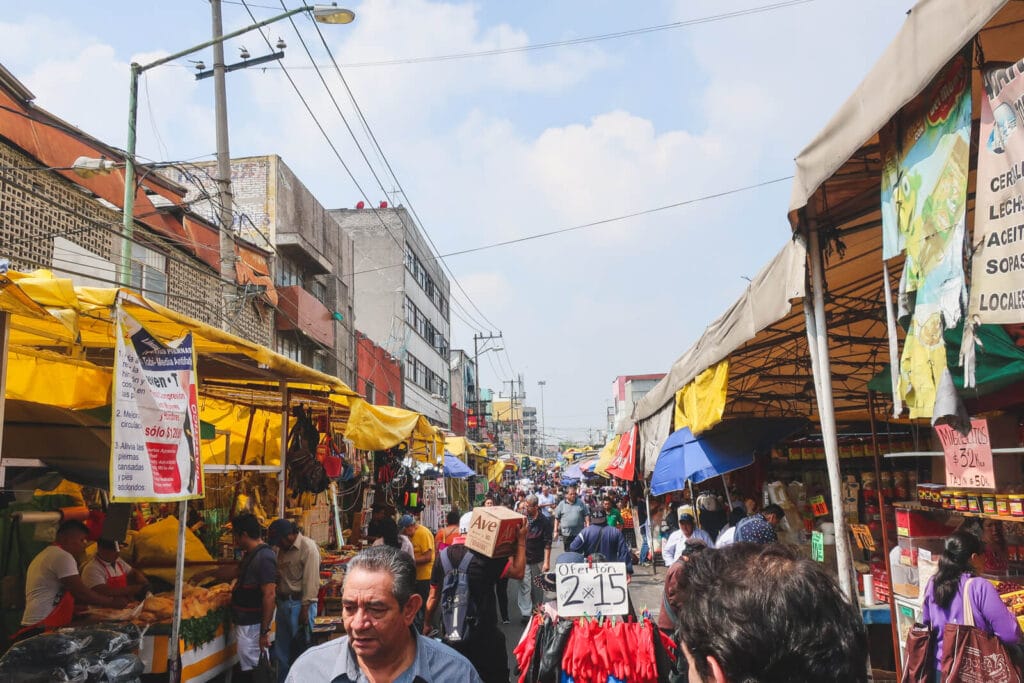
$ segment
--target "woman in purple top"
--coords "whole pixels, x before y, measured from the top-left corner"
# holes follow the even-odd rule
[[[936,672],[940,671],[944,627],[946,623],[962,624],[964,616],[963,602],[965,586],[968,580],[981,571],[984,563],[983,549],[980,540],[970,532],[958,531],[946,539],[943,553],[939,561],[937,572],[926,588],[922,608],[922,621],[936,631]],[[1015,618],[1000,598],[992,583],[986,580],[972,582],[967,596],[972,607],[976,628],[995,635],[1005,644],[1012,644],[1021,640],[1021,633]]]

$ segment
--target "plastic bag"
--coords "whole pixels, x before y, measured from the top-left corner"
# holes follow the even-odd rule
[[[133,649],[131,640],[126,633],[97,627],[62,628],[59,632],[75,638],[82,644],[82,654],[94,653],[106,659]]]
[[[82,650],[83,644],[80,640],[69,635],[57,632],[41,634],[18,642],[11,646],[0,662],[8,666],[24,665],[30,667],[39,667],[45,662],[50,668],[61,668],[71,662],[74,657]]]
[[[144,671],[144,666],[141,660],[135,655],[120,655],[104,661],[104,670],[105,680],[109,683],[130,683],[137,680],[141,676]]]
[[[93,628],[106,630],[124,634],[128,641],[128,647],[122,652],[133,651],[137,651],[141,646],[142,642],[143,632],[138,625],[128,621],[120,622],[98,622],[92,625]]]

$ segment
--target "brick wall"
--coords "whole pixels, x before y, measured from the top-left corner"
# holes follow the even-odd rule
[[[12,268],[23,271],[50,268],[106,280],[116,280],[113,273],[83,272],[82,266],[54,259],[54,238],[61,237],[113,264],[120,263],[122,213],[100,203],[86,191],[58,174],[40,170],[18,170],[12,167],[38,168],[38,162],[0,139],[0,255],[10,259]],[[220,285],[217,274],[185,252],[175,248],[160,237],[138,226],[135,233],[148,247],[167,255],[167,307],[214,326],[219,324]],[[244,302],[239,310],[229,311],[229,331],[259,344],[270,345],[272,317],[261,313],[251,302]],[[116,282],[96,282],[96,286],[115,287]]]

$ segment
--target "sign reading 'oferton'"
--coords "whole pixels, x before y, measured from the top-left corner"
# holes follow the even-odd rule
[[[936,425],[935,429],[943,447],[946,467],[946,485],[961,488],[996,488],[994,468],[987,421],[982,419],[971,420],[971,430],[966,436],[948,425]]]
[[[560,617],[573,617],[605,615],[624,615],[628,613],[628,583],[625,563],[613,563],[579,564],[560,564],[555,566],[557,609]]]
[[[151,335],[139,322],[119,308],[117,312],[117,330],[111,434],[110,498],[116,502],[143,501],[173,501],[204,497],[204,486],[199,447],[199,426],[194,348],[191,333],[169,344],[164,344]]]

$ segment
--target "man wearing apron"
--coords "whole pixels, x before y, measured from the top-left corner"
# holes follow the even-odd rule
[[[76,557],[82,555],[88,543],[88,528],[81,521],[65,521],[58,527],[55,543],[42,551],[31,561],[26,574],[26,605],[22,620],[22,628],[12,639],[17,640],[68,625],[71,621],[74,613],[76,602],[119,609],[125,607],[128,601],[125,597],[103,595],[87,587],[79,574]]]
[[[107,596],[120,596],[132,598],[143,592],[148,583],[146,577],[119,557],[119,547],[116,541],[101,538],[97,543],[96,556],[84,565],[81,572],[82,580],[88,588]]]

